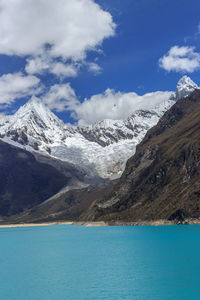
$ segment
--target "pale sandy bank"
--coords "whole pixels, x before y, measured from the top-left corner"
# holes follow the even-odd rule
[[[38,223],[33,223],[13,224],[8,224],[0,225],[0,228],[6,228],[27,227],[38,227],[42,226],[63,225],[75,225],[87,227],[94,227],[115,226],[156,226],[177,225],[196,225],[200,224],[200,219],[187,219],[182,222],[174,221],[162,220],[152,221],[148,221],[128,222],[122,222],[118,221],[108,222],[101,221],[91,222],[86,221],[86,222],[58,222]]]
[[[10,228],[25,227],[36,227],[45,226],[60,225],[72,225],[72,222],[50,222],[48,223],[31,223],[15,224],[8,224],[0,225],[0,228]]]

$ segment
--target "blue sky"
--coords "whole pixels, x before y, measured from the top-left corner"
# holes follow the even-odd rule
[[[1,0],[2,9],[0,19],[0,51],[0,108],[2,112],[10,113],[15,110],[34,95],[40,98],[66,122],[76,122],[82,119],[86,121],[87,114],[93,114],[92,109],[98,110],[101,99],[105,100],[105,91],[111,88],[111,97],[120,98],[115,94],[119,91],[122,95],[133,92],[142,95],[150,92],[175,90],[176,83],[182,75],[187,74],[198,84],[200,83],[200,3],[196,0],[187,1],[155,0],[81,0],[82,7],[75,6],[76,0],[62,0],[58,1],[30,0],[27,7],[24,0],[16,0],[14,7],[10,7],[6,0]],[[90,100],[92,96],[98,94],[98,101],[93,100],[93,108],[90,110]],[[19,18],[15,18],[23,5],[24,11]],[[72,26],[77,18],[81,21],[76,25],[76,32]],[[58,24],[55,33],[50,34],[54,24]],[[50,23],[48,15],[53,17],[55,23]],[[59,9],[63,10],[63,20],[59,15]],[[87,103],[84,107],[80,105],[87,97]],[[35,28],[35,22],[41,23],[41,27]],[[62,45],[59,36],[67,42]],[[102,100],[102,105],[106,112],[106,104]],[[25,90],[21,93],[16,85]],[[63,3],[66,3],[66,10],[63,9]],[[109,101],[108,92],[105,101]],[[72,19],[70,24],[65,20]],[[72,42],[72,48],[67,47]],[[94,102],[98,103],[95,109]],[[14,31],[17,26],[18,31]],[[69,28],[66,32],[64,28]],[[91,118],[91,122],[96,120]]]

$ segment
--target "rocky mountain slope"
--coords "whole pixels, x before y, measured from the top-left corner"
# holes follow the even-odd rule
[[[29,208],[25,208],[21,213],[7,217],[1,217],[0,222],[2,224],[9,223],[32,223],[64,221],[78,221],[81,215],[87,211],[94,201],[100,200],[102,196],[106,196],[112,186],[114,185],[115,181],[111,181],[107,182],[93,185],[89,185],[81,188],[77,187],[73,189],[68,190],[67,188],[64,188],[60,191],[45,201],[39,204]]]
[[[125,170],[121,178],[116,181],[103,183],[75,189],[71,190],[63,189],[53,196],[40,204],[26,210],[22,213],[4,221],[11,222],[34,222],[64,220],[77,221],[105,221],[111,223],[121,222],[124,223],[135,222],[156,221],[161,219],[176,222],[181,222],[187,219],[200,218],[200,183],[199,179],[200,171],[200,140],[199,136],[200,128],[200,90],[195,90],[190,96],[176,102],[174,106],[164,114],[156,126],[149,130],[142,142],[137,147],[136,154],[128,160]]]
[[[38,162],[33,155],[29,152],[0,141],[0,216],[7,216],[16,214],[24,210],[32,207],[42,202],[57,193],[62,188],[70,184],[72,177],[70,176],[64,175],[56,169],[48,164]]]
[[[190,96],[180,100],[167,112],[163,116],[156,126],[149,130],[142,142],[138,146],[135,155],[128,160],[125,170],[119,181],[106,196],[92,204],[89,210],[81,216],[83,220],[125,221],[156,220],[163,219],[181,221],[187,218],[200,218],[200,113],[200,90],[195,90]]]
[[[158,103],[151,103],[147,110],[144,108],[133,112],[127,120],[104,120],[93,125],[84,127],[67,126],[60,120],[37,98],[33,98],[23,106],[13,115],[0,118],[0,138],[4,141],[32,152],[35,152],[65,161],[75,165],[90,178],[115,178],[119,177],[124,169],[127,159],[134,154],[137,145],[143,138],[148,130],[156,124],[164,113],[182,96],[186,96],[198,87],[190,78],[185,76],[178,82],[176,93],[170,92],[164,96],[162,100]]]

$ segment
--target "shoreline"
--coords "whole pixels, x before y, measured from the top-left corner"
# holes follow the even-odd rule
[[[72,225],[73,223],[74,222],[69,222],[65,221],[67,222],[55,222],[39,223],[27,223],[11,224],[0,224],[0,229],[3,228],[15,228],[32,227],[43,227],[55,225]]]
[[[94,222],[86,221],[64,221],[58,222],[60,221],[41,223],[28,223],[8,224],[0,224],[0,228],[13,228],[34,227],[41,227],[57,225],[72,225],[88,227],[96,227],[117,226],[161,226],[182,225],[200,225],[200,219],[187,219],[183,221],[170,221],[166,220],[148,221],[144,221],[126,222],[114,221],[110,222],[98,221]]]

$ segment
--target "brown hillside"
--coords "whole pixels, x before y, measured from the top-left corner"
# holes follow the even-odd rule
[[[91,220],[122,221],[154,220],[163,219],[172,219],[196,218],[200,217],[200,90],[196,90],[188,97],[178,101],[162,118],[156,126],[149,131],[143,141],[137,148],[136,154],[128,160],[126,168],[118,184],[112,190],[109,194],[100,201],[96,201],[95,205],[82,216],[83,219]]]

